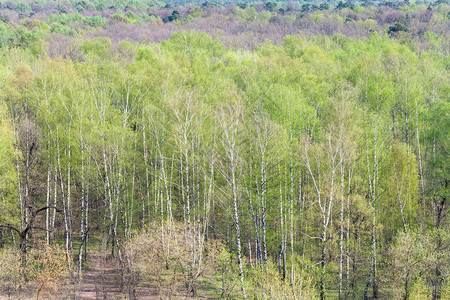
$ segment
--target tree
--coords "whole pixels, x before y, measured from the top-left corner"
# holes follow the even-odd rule
[[[343,162],[343,156],[340,155],[344,136],[344,123],[339,124],[332,124],[328,125],[324,139],[322,143],[312,142],[310,138],[305,138],[303,159],[312,181],[312,189],[318,208],[321,221],[321,227],[320,236],[316,237],[320,242],[321,254],[320,263],[322,267],[321,275],[319,285],[321,299],[325,299],[325,277],[329,245],[330,229],[332,222],[333,205],[337,197],[337,177],[340,166]]]
[[[231,201],[233,215],[232,216],[236,235],[236,249],[239,268],[238,274],[242,287],[242,291],[245,297],[243,261],[241,237],[240,216],[241,195],[240,188],[241,181],[240,176],[242,163],[241,144],[241,138],[243,122],[243,107],[238,95],[236,95],[238,99],[231,103],[225,103],[218,108],[216,118],[219,130],[218,133],[220,144],[223,150],[223,156],[214,157],[214,161],[216,168],[226,182],[226,190],[224,196]]]
[[[268,11],[273,12],[277,5],[277,3],[275,2],[265,2],[264,4],[264,8]]]
[[[2,200],[0,206],[0,223],[6,224],[5,223],[17,226],[20,222],[20,205],[17,200],[17,192],[16,188],[17,184],[17,176],[15,162],[20,154],[14,147],[16,136],[15,132],[13,130],[10,118],[8,117],[7,108],[5,105],[0,105],[0,184],[0,191]],[[10,232],[11,235],[14,242],[14,236],[13,232]],[[3,235],[6,236],[8,233],[4,231]],[[4,243],[0,239],[0,244]]]
[[[385,169],[385,194],[383,198],[383,204],[384,208],[382,217],[389,221],[389,225],[385,225],[386,230],[391,230],[396,231],[400,227],[406,232],[409,224],[415,224],[414,220],[417,212],[418,196],[418,172],[415,156],[406,144],[400,143],[396,143],[391,146],[389,156],[384,160],[385,165],[383,169]],[[393,233],[385,235],[392,237]],[[392,209],[395,204],[396,210]]]
[[[408,231],[399,230],[394,243],[393,243],[389,252],[390,257],[393,268],[387,273],[392,283],[398,297],[408,298],[418,297],[417,294],[425,293],[424,297],[431,298],[431,291],[430,287],[437,284],[434,273],[436,269],[441,270],[442,274],[448,274],[449,270],[448,265],[449,261],[448,254],[449,249],[448,244],[449,237],[448,232],[444,232],[439,229],[434,229],[425,233],[421,229],[417,230],[406,229]],[[435,250],[436,240],[440,240],[443,244],[448,245]],[[416,294],[415,296],[410,294]]]

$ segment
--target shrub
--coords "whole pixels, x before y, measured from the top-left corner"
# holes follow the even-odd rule
[[[249,286],[248,287],[248,292],[251,298],[260,299],[303,299],[307,300],[319,298],[312,281],[312,277],[305,273],[296,273],[295,276],[294,283],[287,279],[283,279],[276,265],[270,262],[268,262],[266,266],[258,266],[250,271],[248,275]],[[297,265],[295,270],[301,270],[301,265]]]
[[[161,297],[172,297],[184,286],[188,292],[195,296],[197,292],[198,285],[197,280],[202,277],[206,279],[210,279],[218,275],[220,252],[223,251],[223,245],[218,241],[212,241],[206,242],[205,237],[201,232],[193,233],[196,229],[192,229],[190,236],[182,226],[168,223],[160,227],[145,230],[145,231],[135,235],[132,239],[126,246],[126,250],[131,277],[138,278],[144,281],[149,281],[157,285],[158,290]]]
[[[13,248],[6,248],[0,249],[0,290],[6,291],[10,295],[20,296],[21,289],[25,286],[25,290],[35,290],[35,295],[37,300],[42,295],[46,295],[47,299],[58,290],[67,274],[67,268],[64,250],[56,245],[41,244],[29,251],[27,259],[27,266],[23,270],[21,266],[21,255],[20,251]]]
[[[415,282],[411,290],[411,292],[408,298],[410,300],[423,300],[432,299],[432,296],[429,288],[426,284],[422,279],[420,276]]]
[[[49,297],[58,290],[67,274],[67,267],[65,255],[65,251],[57,245],[40,244],[37,248],[33,248],[30,252],[28,262],[27,273],[32,282],[36,287],[36,299],[39,299],[39,296],[43,294],[47,295],[47,299]]]
[[[0,249],[0,290],[7,292],[9,297],[17,290],[21,282],[20,253],[19,251],[12,248],[8,247],[6,248]]]

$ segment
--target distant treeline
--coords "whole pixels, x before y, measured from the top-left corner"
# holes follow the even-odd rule
[[[0,47],[7,46],[32,47],[37,51],[47,51],[51,57],[61,56],[66,57],[73,37],[88,39],[95,37],[107,37],[114,42],[130,39],[140,42],[158,42],[169,38],[171,34],[182,29],[205,32],[229,46],[251,49],[268,39],[280,44],[288,34],[318,35],[331,35],[340,34],[355,38],[368,37],[372,31],[385,32],[392,36],[405,40],[412,39],[427,44],[427,35],[431,33],[438,36],[449,32],[449,5],[444,1],[440,0],[429,4],[423,4],[400,1],[394,2],[349,2],[240,2],[224,4],[209,2],[182,5],[148,1],[62,1],[20,2],[0,1]]]

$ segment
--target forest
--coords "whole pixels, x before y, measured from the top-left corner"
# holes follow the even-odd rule
[[[61,0],[0,0],[0,299],[450,299],[450,238],[448,210],[450,155],[450,5],[448,1],[254,1]]]

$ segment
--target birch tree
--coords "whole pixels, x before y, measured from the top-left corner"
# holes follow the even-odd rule
[[[242,291],[244,296],[246,295],[244,285],[244,273],[242,255],[242,250],[240,220],[241,191],[240,186],[241,182],[240,175],[241,177],[242,156],[240,147],[243,122],[244,109],[238,95],[237,99],[231,103],[221,105],[218,109],[216,116],[219,130],[218,137],[220,145],[223,149],[224,155],[219,161],[216,157],[216,169],[222,176],[226,183],[225,197],[231,201],[234,226],[236,237],[236,249],[239,268],[239,277],[242,287]]]

